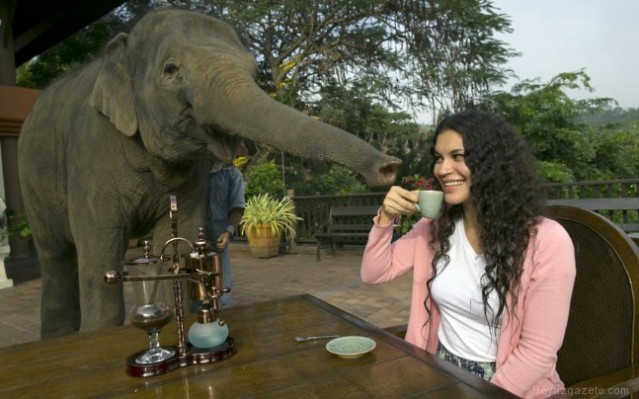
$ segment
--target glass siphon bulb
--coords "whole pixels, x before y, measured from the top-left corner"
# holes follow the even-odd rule
[[[228,327],[225,322],[217,318],[208,301],[204,301],[198,311],[197,320],[190,328],[187,335],[190,343],[196,348],[207,349],[217,347],[225,342],[229,334]]]
[[[203,349],[216,347],[225,342],[229,334],[228,326],[224,323],[220,323],[219,320],[215,320],[207,323],[196,322],[189,328],[188,335],[189,342],[195,347]]]

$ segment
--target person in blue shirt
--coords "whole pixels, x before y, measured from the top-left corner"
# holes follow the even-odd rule
[[[208,173],[208,194],[207,217],[205,225],[205,233],[208,240],[212,241],[212,249],[219,252],[222,266],[223,280],[224,287],[231,287],[231,263],[228,245],[235,235],[245,208],[245,193],[242,173],[232,164],[215,162]],[[228,293],[220,297],[220,307],[227,307],[231,305],[232,293]]]

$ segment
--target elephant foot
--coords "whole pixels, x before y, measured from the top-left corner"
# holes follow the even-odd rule
[[[62,326],[58,325],[59,326],[52,325],[43,322],[41,326],[41,339],[46,339],[64,336],[77,333],[79,331],[72,326],[74,325],[66,325]]]
[[[124,315],[118,315],[111,317],[105,317],[104,319],[100,319],[82,320],[80,331],[83,332],[93,331],[105,328],[109,328],[124,325]]]

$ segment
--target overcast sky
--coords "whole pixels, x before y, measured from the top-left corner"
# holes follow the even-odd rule
[[[540,77],[544,82],[561,72],[571,72],[583,68],[590,77],[594,93],[574,93],[576,98],[591,97],[610,97],[618,101],[621,107],[639,107],[639,0],[493,0],[494,6],[510,17],[513,33],[499,37],[516,51],[522,53],[521,57],[513,58],[509,64],[521,80]]]

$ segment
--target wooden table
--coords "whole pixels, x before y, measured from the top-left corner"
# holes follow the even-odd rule
[[[222,318],[228,322],[231,336],[236,340],[237,352],[233,357],[216,363],[179,368],[163,375],[147,378],[131,377],[126,374],[125,359],[131,354],[145,348],[146,338],[142,331],[130,325],[70,336],[0,348],[0,397],[25,398],[47,397],[56,398],[82,397],[121,398],[243,398],[334,398],[402,398],[409,397],[432,398],[514,398],[510,394],[448,363],[435,358],[391,334],[310,295],[302,295],[225,309]],[[297,343],[293,337],[324,334],[359,335],[373,338],[378,344],[373,351],[357,359],[343,359],[325,351],[326,340]],[[161,342],[168,345],[176,342],[175,324],[168,324],[160,334]]]

